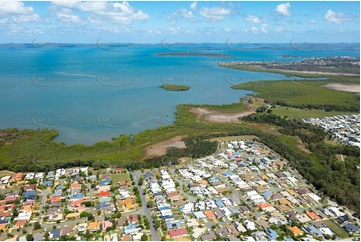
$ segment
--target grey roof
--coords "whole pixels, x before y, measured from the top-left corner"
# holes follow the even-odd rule
[[[215,233],[222,237],[225,236],[231,235],[230,234],[230,232],[224,227],[216,229]]]
[[[347,232],[351,233],[358,232],[359,230],[359,228],[354,224],[347,224],[342,227],[342,228],[346,230]]]
[[[61,230],[59,229],[55,229],[53,230],[52,230],[49,232],[51,237],[54,239],[56,239],[60,237]]]
[[[216,238],[216,234],[212,231],[210,231],[206,232],[203,236],[202,234],[201,238],[203,241],[207,241],[212,240]]]
[[[41,232],[43,233],[37,233],[33,234],[34,241],[42,241],[44,237],[45,232]]]

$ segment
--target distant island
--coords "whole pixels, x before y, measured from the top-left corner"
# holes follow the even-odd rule
[[[233,58],[234,56],[227,54],[210,53],[200,52],[161,52],[154,54],[157,56],[204,56],[208,57],[225,58]]]
[[[162,88],[166,90],[173,91],[186,91],[190,89],[190,87],[185,85],[168,84],[167,84],[164,84],[160,86]]]

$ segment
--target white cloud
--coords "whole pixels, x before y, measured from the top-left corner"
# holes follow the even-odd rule
[[[82,11],[90,12],[93,14],[87,19],[92,23],[102,23],[108,20],[118,23],[123,24],[130,24],[137,20],[145,20],[149,18],[149,15],[141,10],[136,10],[130,6],[129,2],[113,2],[115,3],[107,2],[80,2],[72,0],[60,1],[51,2],[55,5],[70,9],[74,9]]]
[[[81,23],[81,18],[77,15],[73,14],[72,10],[70,9],[65,8],[61,8],[54,11],[55,14],[58,20],[65,23],[72,23],[74,24]]]
[[[225,8],[219,7],[214,7],[210,8],[206,7],[202,7],[202,8],[199,13],[201,13],[199,14],[205,18],[205,19],[214,21],[219,20],[223,20],[223,18],[229,14],[230,14],[230,10]]]
[[[286,3],[285,3],[277,5],[276,9],[275,10],[277,13],[283,16],[289,16],[291,15],[289,11],[289,10],[291,6],[292,5],[288,2]]]
[[[347,17],[342,13],[337,13],[331,10],[328,10],[325,15],[325,19],[330,22],[333,23],[339,24],[350,20],[351,19]]]
[[[26,22],[35,22],[39,20],[39,15],[35,14],[30,14],[32,15],[23,15],[13,16],[13,21],[17,23]]]
[[[196,19],[192,11],[190,11],[184,8],[180,8],[182,9],[178,9],[173,15],[173,17],[182,17],[188,20],[188,21],[195,22],[196,20]]]
[[[190,4],[190,8],[194,10],[197,8],[197,2],[194,2]]]
[[[23,2],[13,1],[1,1],[0,4],[0,14],[6,14],[25,15],[33,13],[34,9],[31,7],[26,7]]]
[[[257,27],[252,27],[251,29],[253,33],[258,33],[259,32],[259,28]]]
[[[52,4],[57,6],[62,7],[74,9],[77,9],[83,11],[101,11],[106,9],[107,7],[107,3],[105,2],[83,2],[72,0],[61,0],[59,1],[52,1]]]
[[[39,15],[35,13],[33,7],[29,7],[25,6],[23,2],[13,1],[0,1],[0,15],[11,15],[13,19],[13,21],[17,23],[24,22],[29,22],[38,21],[39,19]]]
[[[246,22],[247,21],[251,23],[255,23],[256,24],[261,22],[261,20],[255,15],[250,15],[246,18]]]
[[[268,25],[266,24],[262,24],[260,28],[261,32],[265,33],[269,32],[267,30]]]

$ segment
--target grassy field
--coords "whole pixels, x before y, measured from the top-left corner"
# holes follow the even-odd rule
[[[321,222],[325,223],[335,234],[343,239],[348,238],[349,236],[349,234],[343,229],[341,227],[331,220],[325,220]]]
[[[190,89],[190,87],[185,85],[168,84],[167,84],[164,84],[160,86],[162,88],[166,90],[173,91],[186,91]]]
[[[290,107],[276,106],[276,108],[272,108],[272,113],[273,113],[282,117],[286,116],[290,118],[296,118],[300,119],[311,118],[318,118],[334,116],[339,115],[349,115],[354,114],[356,113],[348,112],[343,112],[333,111],[327,112],[323,110],[309,110],[293,108]]]
[[[114,184],[118,184],[118,182],[123,181],[130,182],[130,178],[128,173],[119,173],[115,174],[112,174],[111,176],[111,180],[113,183]]]
[[[10,191],[15,192],[20,192],[20,187],[8,187],[6,188],[5,188],[3,192],[5,193],[3,194],[7,193],[12,192]]]
[[[269,100],[278,100],[296,104],[334,104],[338,105],[343,104],[345,105],[350,104],[359,104],[359,94],[338,91],[321,87],[330,81],[289,81],[285,80],[283,81],[262,81],[243,83],[231,87],[235,89],[250,90],[256,92],[256,96]]]
[[[205,105],[207,104],[201,105],[191,105],[194,107],[201,108],[205,108],[212,111],[217,111],[227,113],[233,113],[246,111],[250,108],[245,103],[241,102],[237,103],[220,105]]]

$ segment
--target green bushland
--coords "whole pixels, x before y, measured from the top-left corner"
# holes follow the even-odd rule
[[[297,81],[285,80],[283,81],[261,81],[244,83],[232,86],[233,89],[251,90],[256,92],[255,96],[263,98],[269,103],[271,104],[296,108],[307,109],[322,109],[326,111],[338,111],[359,112],[359,94],[334,90],[323,87],[323,86],[331,82],[328,80],[311,80],[305,81],[307,80]],[[347,77],[350,82],[354,83],[354,78]]]
[[[162,88],[166,90],[173,91],[186,91],[190,89],[190,87],[185,85],[169,84],[164,84],[160,86]]]

